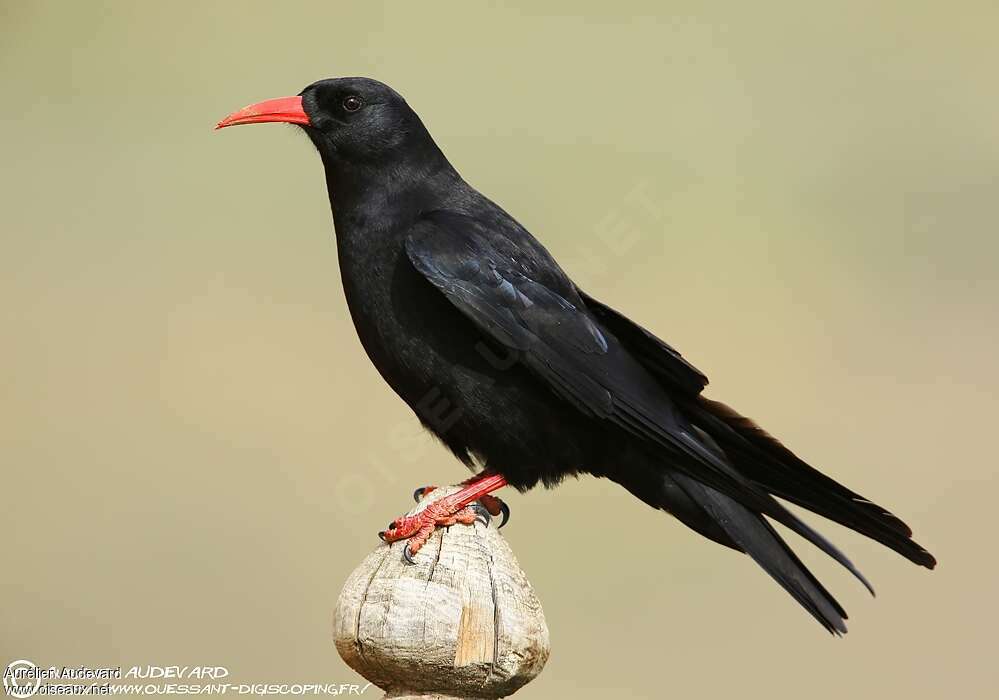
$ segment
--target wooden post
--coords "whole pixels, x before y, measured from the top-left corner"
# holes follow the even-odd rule
[[[507,697],[540,673],[549,655],[549,636],[541,605],[523,571],[497,529],[478,523],[439,529],[415,556],[416,565],[407,565],[402,556],[404,542],[379,545],[348,578],[335,608],[333,628],[335,645],[343,660],[362,676],[387,692],[385,699],[470,700]],[[412,512],[457,489],[452,488],[432,491]]]

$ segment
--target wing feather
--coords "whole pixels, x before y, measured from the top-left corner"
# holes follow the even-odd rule
[[[789,527],[843,565],[870,589],[870,584],[839,550],[783,507],[772,496],[695,438],[693,428],[651,373],[606,328],[602,328],[566,276],[551,273],[551,266],[537,264],[536,251],[518,250],[509,240],[473,219],[450,213],[443,216],[428,215],[406,238],[406,253],[415,268],[495,341],[520,352],[520,361],[547,385],[549,390],[587,415],[605,419],[662,451],[672,467]],[[531,277],[531,269],[547,268],[549,277],[544,283]]]

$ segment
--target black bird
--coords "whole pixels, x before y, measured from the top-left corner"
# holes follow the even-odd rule
[[[777,534],[770,520],[783,524],[840,562],[870,589],[867,580],[840,551],[781,505],[776,496],[842,524],[877,541],[919,565],[933,569],[936,559],[911,539],[911,529],[897,517],[811,467],[750,420],[701,394],[708,379],[667,343],[580,289],[524,226],[460,178],[407,102],[387,85],[364,77],[318,80],[296,96],[257,103],[225,118],[216,128],[262,121],[299,124],[319,151],[325,171],[345,295],[360,342],[383,378],[440,440],[467,466],[485,465],[459,493],[435,502],[416,517],[395,519],[381,535],[387,541],[409,539],[403,553],[409,560],[438,525],[473,521],[472,501],[478,501],[497,514],[501,506],[488,493],[508,483],[522,492],[540,483],[551,488],[568,475],[586,473],[613,480],[650,506],[666,511],[705,537],[749,555],[830,632],[845,633],[845,611]]]

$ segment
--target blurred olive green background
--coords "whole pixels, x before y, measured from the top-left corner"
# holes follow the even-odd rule
[[[579,3],[34,3],[0,2],[0,222],[0,455],[3,477],[0,661],[27,658],[41,665],[222,664],[236,682],[349,682],[357,679],[331,645],[329,617],[341,585],[389,519],[409,507],[412,487],[465,479],[463,468],[431,439],[368,364],[345,311],[321,164],[303,134],[275,125],[212,132],[216,120],[251,101],[294,93],[318,77],[377,76],[404,94],[465,178],[498,201],[544,241],[583,287],[661,334],[712,378],[709,394],[749,413],[814,464],[903,516],[941,563],[931,574],[853,533],[813,518],[873,579],[877,600],[801,540],[792,542],[851,613],[851,635],[833,640],[749,560],[704,540],[605,481],[574,480],[555,492],[506,495],[515,514],[506,534],[544,602],[554,647],[547,669],[517,698],[788,697],[995,698],[996,532],[999,321],[999,98],[995,78],[999,13],[994,3]],[[615,520],[583,521],[584,512],[602,502]]]

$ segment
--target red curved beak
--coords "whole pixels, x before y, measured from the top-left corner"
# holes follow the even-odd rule
[[[267,100],[248,106],[229,115],[218,123],[215,128],[218,129],[236,125],[271,122],[283,122],[304,125],[310,125],[309,116],[303,111],[301,95]]]

